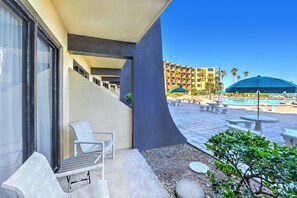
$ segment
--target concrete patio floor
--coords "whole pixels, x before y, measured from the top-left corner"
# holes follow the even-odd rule
[[[165,198],[169,197],[162,185],[159,181],[156,176],[150,168],[143,157],[137,149],[124,149],[116,151],[116,157],[114,160],[107,156],[105,162],[105,178],[108,184],[110,196],[110,198],[137,198],[141,197],[152,198]],[[91,178],[93,181],[101,177],[99,171],[91,171]],[[72,185],[72,190],[75,190],[83,185],[87,185],[87,182],[80,182]],[[67,185],[66,178],[59,179],[64,191],[67,191]],[[73,176],[74,180],[78,178],[86,178],[86,173]]]
[[[182,106],[168,106],[172,117],[175,123],[181,132],[186,138],[189,143],[198,148],[206,152],[211,153],[205,148],[204,144],[208,139],[214,135],[227,129],[226,125],[226,119],[234,119],[244,115],[256,115],[256,111],[251,110],[251,107],[233,107],[229,108],[227,114],[217,114],[209,112],[202,112],[197,104],[182,103]],[[263,133],[267,139],[280,145],[284,145],[284,141],[281,135],[283,131],[283,128],[297,129],[297,108],[289,107],[283,107],[282,113],[274,112],[260,112],[260,115],[264,116],[268,116],[274,118],[279,119],[279,123],[262,123],[262,127]],[[286,113],[285,114],[286,110],[292,113]]]

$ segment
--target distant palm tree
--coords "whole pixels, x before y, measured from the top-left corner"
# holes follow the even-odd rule
[[[226,75],[227,77],[227,73],[226,70],[221,70],[220,75],[220,77],[223,79]]]
[[[200,77],[201,83],[201,89],[203,89],[203,84],[202,84],[206,79],[206,73],[205,69],[200,69],[199,73],[198,74],[199,79]]]
[[[226,75],[227,77],[227,73],[226,70],[221,70],[219,75],[222,80],[222,84],[223,82],[223,80]]]
[[[231,73],[233,77],[233,84],[235,80],[235,78],[236,74],[237,76],[238,69],[236,68],[232,68],[231,71]]]
[[[215,76],[214,79],[215,90],[219,90],[218,87],[219,83],[221,83],[220,80],[220,76]]]
[[[245,78],[249,75],[249,72],[247,71],[246,70],[243,74]]]
[[[239,81],[241,78],[242,77],[238,75],[237,77],[237,81]]]
[[[208,90],[209,92],[209,99],[211,99],[211,94],[214,90],[215,89],[214,84],[210,82],[206,82],[205,85],[205,90]]]
[[[207,81],[209,82],[213,82],[214,79],[213,74],[208,74]]]
[[[219,81],[220,83],[220,78],[221,80],[220,76],[216,76],[215,78],[214,76],[214,81],[216,85]]]
[[[176,78],[180,78],[181,74],[181,70],[180,69],[176,69],[174,73],[176,79],[175,80],[177,83],[178,79]],[[175,84],[178,86],[178,83]]]
[[[219,91],[224,89],[223,83],[222,82],[218,82],[217,89]]]

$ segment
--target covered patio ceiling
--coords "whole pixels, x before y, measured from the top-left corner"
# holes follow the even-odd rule
[[[137,43],[158,18],[171,1],[172,0],[96,0],[51,0],[68,33],[73,34],[100,38],[126,42]]]
[[[95,68],[106,68],[117,69],[121,69],[126,62],[126,59],[112,58],[102,57],[88,56],[84,56],[84,58],[90,66],[90,67]]]

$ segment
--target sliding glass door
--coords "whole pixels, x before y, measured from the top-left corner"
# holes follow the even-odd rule
[[[18,16],[7,6],[0,0],[0,183],[7,179],[22,163],[23,159],[23,154],[22,150],[23,144],[22,134],[23,130],[22,125],[22,116],[23,80],[22,76],[23,58],[23,20]]]
[[[58,57],[59,51],[57,45],[51,38],[44,29],[24,6],[20,6],[21,2],[10,0],[0,1],[0,184],[13,174],[32,153],[33,151],[37,151],[45,155],[54,170],[59,164],[60,150],[59,143],[60,133],[59,106],[59,90],[60,92],[59,79]],[[12,197],[0,187],[0,197]]]
[[[37,38],[37,79],[36,83],[37,85],[36,112],[36,139],[37,151],[45,155],[49,162],[52,164],[52,103],[52,69],[54,62],[54,51],[47,40],[43,34],[39,32]]]

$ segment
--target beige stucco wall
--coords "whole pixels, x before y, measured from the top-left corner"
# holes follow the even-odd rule
[[[115,94],[109,92],[105,89],[100,87],[94,83],[89,81],[71,69],[69,69],[69,114],[69,121],[72,122],[83,119],[88,120],[91,126],[94,131],[111,131],[115,132],[116,142],[116,149],[128,148],[132,148],[132,109],[120,102],[118,98]],[[74,136],[73,132],[70,132],[71,138],[69,139],[73,140]],[[71,144],[69,152],[72,153],[73,149]]]
[[[90,73],[90,67],[82,56],[72,55],[67,51],[67,32],[63,25],[52,4],[49,0],[21,0],[25,2],[26,1],[30,3],[32,7],[44,22],[48,28],[61,45],[62,54],[61,58],[62,62],[60,66],[63,68],[63,94],[61,98],[63,101],[63,138],[62,142],[63,156],[64,158],[69,156],[69,126],[68,128],[69,120],[69,75],[68,68],[73,66],[73,58]]]

